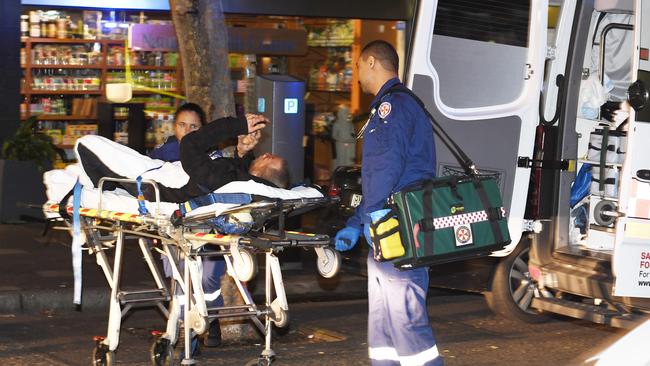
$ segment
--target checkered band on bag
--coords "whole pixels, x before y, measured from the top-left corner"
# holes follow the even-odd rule
[[[479,222],[488,221],[488,214],[484,209],[483,211],[479,211],[468,213],[437,218],[433,218],[433,225],[435,229],[442,229],[462,225],[475,223]],[[506,216],[506,211],[504,207],[499,208],[499,209],[503,218]]]

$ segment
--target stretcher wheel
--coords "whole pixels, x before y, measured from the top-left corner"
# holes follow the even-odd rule
[[[150,349],[150,357],[152,366],[169,366],[173,365],[174,359],[174,348],[171,344],[170,339],[160,337],[155,340]]]
[[[235,256],[233,261],[235,273],[238,279],[243,282],[247,282],[251,280],[257,273],[258,266],[256,257],[248,250],[239,250],[241,260]]]
[[[198,334],[202,334],[206,332],[208,324],[205,318],[201,316],[197,308],[192,308],[190,311],[188,324],[194,332]]]
[[[271,304],[271,310],[273,311],[273,315],[272,319],[277,328],[282,328],[286,327],[289,323],[289,313],[281,307],[279,302],[276,298]]]
[[[606,200],[602,200],[595,205],[594,212],[594,220],[598,225],[605,226],[611,226],[615,221],[617,217],[605,214],[603,213],[606,211],[616,211],[618,206],[612,201]]]
[[[317,260],[317,269],[320,275],[325,278],[331,278],[335,276],[339,271],[341,266],[341,256],[339,252],[329,247],[323,247],[324,258],[318,257]]]
[[[93,366],[112,366],[116,364],[116,359],[115,352],[109,350],[108,345],[102,343],[98,343],[93,351]]]

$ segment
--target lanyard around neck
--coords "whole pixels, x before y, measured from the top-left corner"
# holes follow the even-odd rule
[[[357,140],[361,138],[362,138],[369,123],[376,113],[376,108],[373,108],[371,111],[370,115],[365,123],[359,132],[356,137]]]

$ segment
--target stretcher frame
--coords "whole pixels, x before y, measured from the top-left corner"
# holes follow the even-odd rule
[[[263,225],[245,235],[226,235],[210,232],[214,230],[206,221],[217,217],[214,212],[172,220],[160,213],[159,191],[156,182],[148,180],[141,181],[154,187],[156,199],[154,213],[145,215],[102,210],[104,182],[136,183],[129,179],[102,178],[98,184],[100,194],[98,208],[79,208],[81,234],[90,255],[95,255],[97,264],[101,267],[111,290],[109,302],[109,317],[106,337],[95,337],[96,345],[93,354],[93,365],[115,365],[122,318],[137,302],[156,305],[168,319],[165,333],[156,332],[150,355],[153,365],[165,365],[174,363],[174,347],[179,339],[178,332],[181,323],[187,324],[183,328],[184,347],[181,365],[195,364],[191,350],[192,337],[206,332],[211,318],[249,318],[265,338],[264,348],[257,361],[257,365],[270,365],[276,355],[271,347],[272,324],[286,327],[288,320],[288,307],[279,260],[276,253],[287,247],[301,247],[314,249],[318,255],[317,265],[319,273],[326,278],[337,274],[341,261],[340,255],[330,247],[330,239],[327,235],[293,232],[284,230],[285,215],[295,216],[337,200],[331,197],[260,201],[235,207],[218,214],[222,215],[237,212],[249,212],[254,214],[258,226],[274,217],[278,218],[278,230],[265,230]],[[227,272],[233,279],[245,304],[208,308],[201,284],[202,273],[201,258],[207,256],[224,256]],[[120,285],[125,239],[136,238],[144,259],[156,285],[155,289],[136,291],[122,291]],[[242,283],[251,279],[256,271],[254,256],[263,252],[265,259],[265,302],[260,305],[255,304],[250,293]],[[156,250],[169,260],[172,270],[171,286],[167,286],[152,255],[151,239],[156,239],[160,245]],[[68,220],[55,219],[66,223],[64,229],[72,231],[73,206],[65,206]],[[42,209],[47,213],[62,213],[58,203],[46,203]],[[115,249],[112,267],[105,251]],[[163,305],[170,300],[169,309]]]

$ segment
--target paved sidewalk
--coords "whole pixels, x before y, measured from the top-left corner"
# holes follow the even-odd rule
[[[37,312],[50,309],[65,310],[76,309],[72,303],[73,287],[73,280],[70,247],[71,239],[67,232],[54,230],[50,230],[45,237],[41,235],[45,224],[35,223],[11,225],[0,225],[0,314],[19,312]],[[285,287],[289,300],[361,298],[366,297],[366,278],[355,274],[343,273],[332,279],[321,278],[316,272],[315,256],[312,251],[303,251],[298,261],[294,251],[293,261],[285,261],[281,258]],[[101,269],[95,262],[95,257],[83,252],[83,308],[98,308],[107,307],[110,291]],[[153,281],[137,245],[126,246],[124,258],[123,286],[133,288],[152,288]],[[249,284],[254,297],[262,296],[264,288],[264,275],[261,267],[254,283]]]

